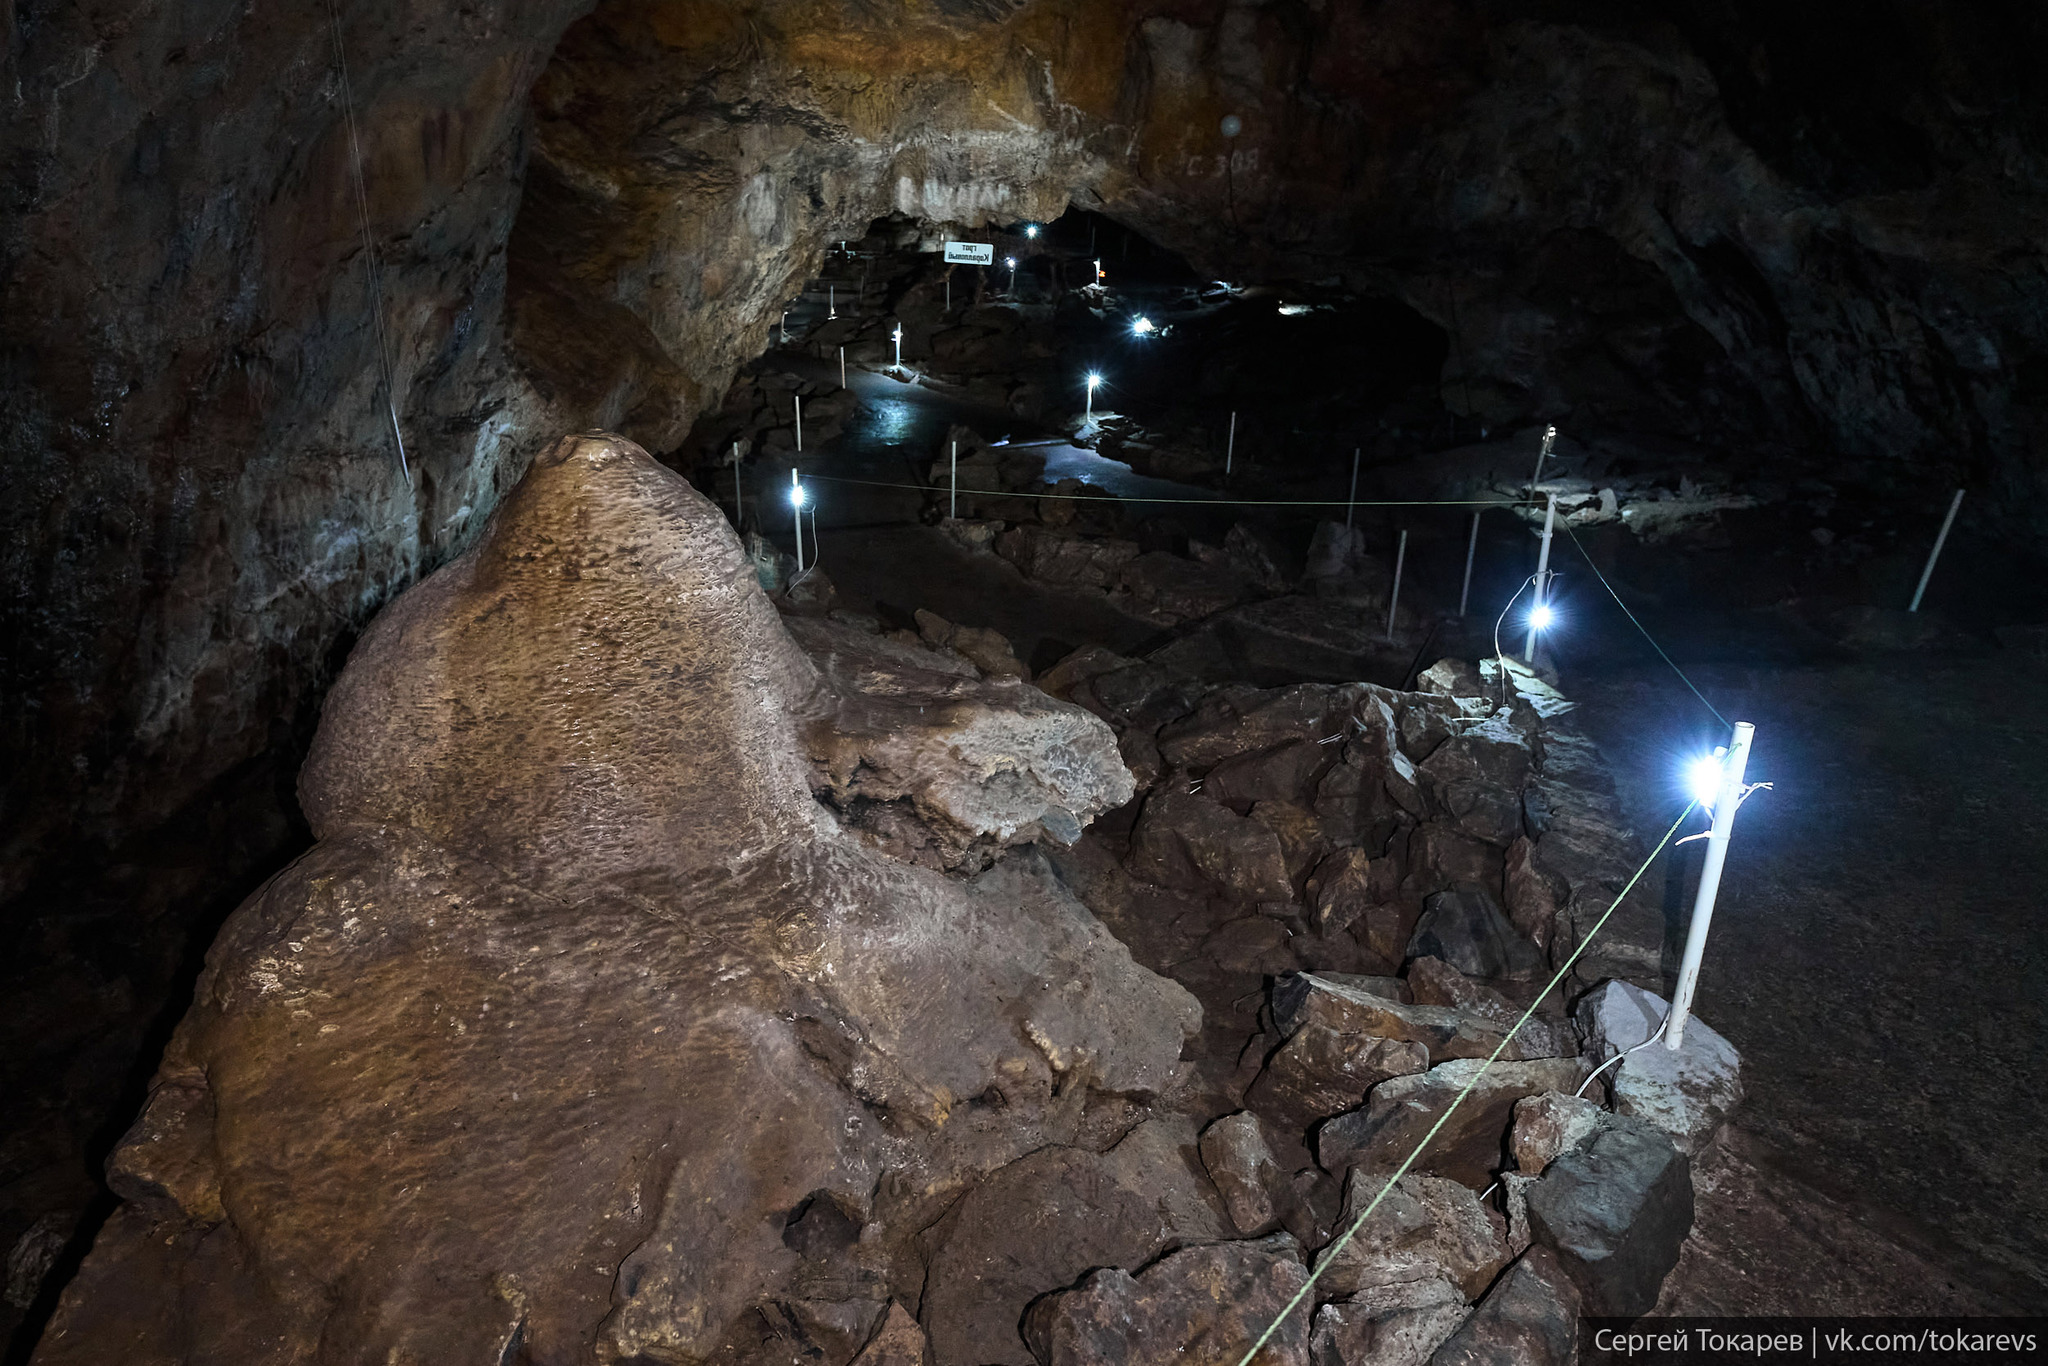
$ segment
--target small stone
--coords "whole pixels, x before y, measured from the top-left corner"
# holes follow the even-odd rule
[[[1427,1279],[1362,1289],[1358,1294],[1323,1306],[1315,1317],[1310,1346],[1312,1366],[1423,1366],[1437,1347],[1461,1326],[1472,1312],[1458,1287],[1443,1279]]]
[[[1516,1100],[1546,1091],[1575,1089],[1588,1070],[1580,1060],[1558,1059],[1486,1064],[1478,1058],[1447,1061],[1424,1074],[1394,1078],[1373,1088],[1364,1107],[1328,1120],[1317,1133],[1317,1161],[1327,1170],[1336,1171],[1354,1165],[1389,1173],[1419,1145],[1423,1146],[1413,1171],[1448,1176],[1476,1190],[1486,1187],[1503,1163],[1503,1148]],[[1425,1146],[1421,1142],[1465,1088],[1476,1080],[1471,1093]]]
[[[1629,1056],[1609,1070],[1616,1113],[1641,1119],[1670,1136],[1682,1153],[1696,1155],[1742,1098],[1739,1054],[1727,1040],[1694,1015],[1686,1021],[1683,1046],[1674,1052],[1659,1043],[1629,1052],[1655,1032],[1670,1009],[1664,999],[1626,982],[1607,981],[1581,999],[1574,1014],[1596,1064],[1625,1051]]]
[[[1490,895],[1473,887],[1434,894],[1425,901],[1423,914],[1406,949],[1408,958],[1436,957],[1471,977],[1524,980],[1537,976],[1544,968],[1543,956],[1533,943],[1519,933]]]
[[[1254,1113],[1243,1111],[1216,1120],[1203,1132],[1198,1146],[1204,1165],[1222,1197],[1232,1223],[1241,1235],[1254,1236],[1268,1231],[1278,1220],[1281,1204],[1275,1193],[1286,1191],[1286,1179],[1274,1159]]]
[[[880,1327],[855,1359],[852,1366],[929,1366],[930,1354],[928,1342],[923,1329],[901,1305],[892,1301]]]
[[[1556,1251],[1560,1263],[1582,1294],[1587,1312],[1598,1316],[1637,1317],[1654,1309],[1666,1276],[1676,1264],[1694,1217],[1694,1192],[1688,1159],[1664,1134],[1641,1122],[1614,1116],[1584,1146],[1557,1157],[1525,1194],[1532,1238]]]
[[[1580,1296],[1549,1248],[1533,1245],[1498,1281],[1471,1317],[1430,1358],[1431,1366],[1567,1366],[1577,1360]]]
[[[1148,798],[1134,833],[1129,865],[1134,876],[1160,885],[1206,891],[1228,899],[1248,902],[1292,900],[1292,895],[1279,838],[1266,826],[1237,814],[1201,795],[1187,793],[1174,778]]]

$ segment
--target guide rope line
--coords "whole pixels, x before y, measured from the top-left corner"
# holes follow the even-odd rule
[[[1632,623],[1656,652],[1698,699],[1716,718],[1725,727],[1731,724],[1656,641],[1628,607],[1598,568],[1570,525],[1566,520],[1562,525],[1592,572]]]
[[[1239,1361],[1236,1366],[1248,1366],[1280,1327],[1308,1296],[1342,1249],[1349,1244],[1399,1179],[1403,1177],[1532,1016],[1538,1005],[1560,986],[1561,982],[1603,927],[1671,841],[1678,830],[1699,805],[1691,801],[1607,909],[1563,963],[1543,991],[1537,995],[1436,1122],[1389,1177],[1363,1211],[1352,1221],[1343,1234],[1318,1255],[1318,1264],[1301,1287]]]
[[[1204,505],[1222,507],[1252,506],[1381,507],[1457,506],[1462,507],[1506,507],[1520,505],[1514,500],[1396,500],[1378,501],[1333,499],[1255,500],[1215,498],[1172,498],[1118,495],[1105,493],[1101,495],[1015,492],[961,488],[958,493],[985,497],[1112,502]],[[847,477],[813,474],[808,478],[837,483],[928,492],[945,491],[945,485],[925,485],[856,479]]]
[[[394,375],[384,321],[384,302],[380,266],[370,224],[361,150],[337,0],[328,0],[330,25],[341,90],[341,97],[350,146],[350,171],[364,252],[372,323],[387,414],[407,487],[412,485],[408,459],[396,410]]]

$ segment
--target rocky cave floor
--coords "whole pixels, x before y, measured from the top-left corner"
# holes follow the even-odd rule
[[[1742,1103],[1723,1124],[1724,1093],[1674,1130],[1690,1153],[1697,1216],[1655,1306],[1668,1313],[2036,1313],[2048,1298],[2040,1156],[2043,927],[2033,911],[2048,865],[2048,722],[2031,703],[2048,656],[2042,576],[1963,524],[1920,615],[1899,612],[1940,509],[1723,458],[1709,482],[1694,451],[1601,430],[1563,435],[1543,481],[1573,528],[1554,545],[1560,619],[1535,676],[1482,673],[1494,618],[1534,567],[1534,514],[1522,505],[1540,434],[1460,432],[1426,394],[1443,357],[1371,301],[1242,291],[1192,277],[1139,242],[1082,241],[1080,216],[1030,246],[1015,283],[959,271],[950,310],[941,274],[887,223],[795,302],[788,334],[666,461],[736,519],[761,582],[827,675],[1023,679],[1108,721],[1139,794],[1080,831],[1043,828],[1050,868],[1144,965],[1191,990],[1204,1012],[1179,1100],[1236,1235],[1323,1245],[1348,1202],[1331,1133],[1377,1154],[1405,1129],[1358,1100],[1365,1088],[1482,1055],[1680,805],[1673,775],[1717,727],[1588,571],[1588,555],[1717,708],[1760,727],[1751,779],[1771,782],[1740,823],[1696,1010],[1741,1055]],[[143,882],[167,923],[155,937],[96,946],[77,928],[44,959],[79,965],[19,993],[13,1010],[40,1045],[10,1060],[10,1312],[38,1330],[111,1203],[88,1175],[129,1122],[197,963],[186,946],[306,838],[275,771],[256,770],[222,798],[215,829],[175,832],[153,856],[79,882],[114,914]],[[850,830],[899,861],[964,876],[1032,857],[908,814],[875,746],[814,784]],[[1668,856],[1570,982],[1571,1000],[1611,977],[1668,997],[1694,854]],[[1437,1224],[1501,1246],[1439,1270],[1477,1280],[1454,1305],[1371,1305],[1370,1313],[1455,1329],[1489,1274],[1532,1236],[1516,1181],[1489,1215],[1456,1196]],[[1566,999],[1541,1002],[1519,1096],[1575,1088],[1585,1068]],[[1354,404],[1380,414],[1358,497],[1443,502],[1336,514],[1351,466],[1316,449]],[[1077,1342],[1138,1291],[1092,1284],[1032,1331]],[[933,1280],[923,1319],[937,1346],[1001,1309]],[[1425,1170],[1488,1186],[1509,1113],[1491,1101],[1496,1127]],[[790,470],[807,480],[806,575],[794,571]],[[1482,503],[1469,617],[1454,615],[1473,505]],[[988,1241],[1007,1210],[994,1201],[949,1235]],[[817,1344],[830,1335],[802,1315],[761,1331]],[[1251,1276],[1248,1304],[1287,1280],[1235,1265],[1200,1274]],[[1402,588],[1388,631],[1396,541],[1406,532]],[[1096,1252],[1146,1260],[1172,1238]],[[962,505],[942,521],[955,446]],[[1086,418],[1079,375],[1107,376]],[[1362,1074],[1359,1034],[1390,1055]],[[1508,681],[1519,701],[1479,730]],[[1078,289],[1101,257],[1109,285]],[[1351,1042],[1316,1053],[1315,1029]]]

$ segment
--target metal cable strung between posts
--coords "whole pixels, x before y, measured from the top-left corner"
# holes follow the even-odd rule
[[[348,73],[340,19],[336,0],[328,0],[330,23],[350,149],[350,169],[364,253],[374,336],[389,422],[405,482],[411,488],[409,465],[395,404],[394,373],[385,330],[381,272],[370,225],[358,130],[353,108],[352,84]]]
[[[1403,1177],[1533,1014],[1538,1005],[1554,991],[1627,896],[1669,844],[1673,836],[1699,804],[1689,803],[1619,894],[1524,1012],[1449,1106],[1340,1237],[1318,1254],[1318,1264],[1300,1289],[1241,1358],[1236,1366],[1252,1366],[1253,1359],[1297,1307],[1307,1298],[1325,1270],[1334,1262],[1336,1254],[1349,1243],[1397,1182]]]
[[[1215,498],[1173,498],[1119,495],[1106,492],[1099,495],[1015,492],[962,488],[959,493],[994,498],[1008,498],[1197,505],[1222,507],[1273,506],[1332,507],[1347,505],[1345,499],[1255,500]],[[1354,505],[1362,507],[1416,507],[1439,506],[1477,507],[1505,507],[1518,505],[1517,500],[1460,500],[1357,501]],[[813,478],[837,483],[935,493],[939,486],[855,479],[846,477],[814,474]]]
[[[1653,649],[1723,726],[1732,725],[1669,656],[1641,623],[1600,571],[1567,520],[1563,523],[1568,535],[1594,575]]]

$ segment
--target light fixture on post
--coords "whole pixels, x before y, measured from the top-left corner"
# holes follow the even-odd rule
[[[1098,373],[1090,372],[1086,378],[1087,403],[1085,417],[1085,421],[1092,423],[1092,407],[1093,395],[1096,389],[1102,382],[1102,378]]]
[[[1143,337],[1155,334],[1158,329],[1147,317],[1141,315],[1133,320],[1131,327],[1133,335],[1137,337]]]
[[[803,538],[802,533],[803,511],[806,500],[806,493],[800,482],[798,469],[792,467],[792,486],[790,496],[795,526],[795,535],[797,570],[800,575],[803,571]]]
[[[1026,225],[1025,232],[1026,237],[1034,240],[1038,237],[1040,229],[1037,224]]]
[[[1015,276],[1017,262],[1015,256],[1007,256],[1004,261],[1009,272],[1009,289],[1014,292]]]
[[[1711,812],[1712,824],[1707,836],[1707,848],[1676,985],[1663,1030],[1663,1047],[1676,1052],[1681,1046],[1695,991],[1737,810],[1753,787],[1744,781],[1755,729],[1752,723],[1735,722],[1728,745],[1694,762],[1687,773],[1694,800]]]
[[[895,326],[893,332],[893,339],[895,347],[895,363],[894,368],[898,370],[902,368],[901,352],[902,334],[902,328],[899,321]]]

